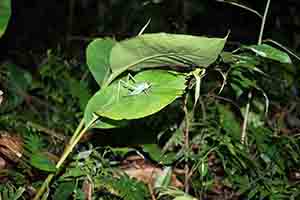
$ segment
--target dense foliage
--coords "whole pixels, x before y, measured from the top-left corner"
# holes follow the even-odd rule
[[[104,13],[98,15],[98,30],[111,33],[119,31],[128,32],[129,38],[103,37],[90,38],[86,46],[81,44],[74,50],[75,42],[70,39],[52,49],[40,54],[38,65],[34,70],[29,70],[8,59],[0,64],[0,199],[10,200],[25,199],[112,199],[136,200],[149,199],[183,200],[204,199],[300,199],[300,152],[299,57],[293,51],[272,39],[264,39],[265,26],[272,4],[267,0],[259,12],[240,1],[219,1],[242,9],[259,18],[260,30],[252,30],[259,35],[258,41],[246,42],[242,41],[232,42],[230,38],[236,33],[228,30],[217,37],[207,37],[190,34],[184,20],[203,12],[208,3],[174,1],[167,10],[165,1],[131,1],[109,1],[97,4]],[[6,0],[0,6],[0,37],[7,27],[11,11],[10,1]],[[165,27],[169,22],[159,10],[164,9],[172,14],[182,7],[186,9],[170,23],[176,27]],[[117,12],[133,11],[128,17],[129,22],[118,21]],[[70,1],[71,13],[87,5],[76,5]],[[115,11],[107,18],[103,17],[110,9]],[[73,20],[71,16],[69,28],[73,28]],[[77,52],[84,52],[85,61]],[[150,33],[158,29],[162,33]]]

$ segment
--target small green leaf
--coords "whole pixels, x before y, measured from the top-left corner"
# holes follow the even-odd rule
[[[87,59],[87,63],[92,74],[94,78],[101,87],[104,82],[105,82],[109,75],[111,70],[110,69],[110,64],[109,62],[111,50],[115,44],[116,42],[111,39],[108,38],[104,39],[97,39],[90,43],[88,46],[86,53]]]
[[[60,183],[55,191],[55,192],[52,199],[59,200],[64,200],[69,199],[73,192],[76,186],[76,182],[75,181],[71,181],[69,182],[64,182]]]
[[[44,155],[41,153],[33,153],[30,157],[30,164],[34,167],[40,170],[50,172],[54,172],[56,171],[56,167],[54,163],[48,159],[46,155]]]
[[[149,154],[152,160],[153,160],[161,164],[168,165],[173,163],[177,158],[176,153],[172,152],[164,153],[160,147],[156,144],[146,144],[144,145],[143,146],[143,150]]]
[[[172,173],[172,168],[170,167],[165,167],[162,173],[157,178],[155,181],[154,186],[154,188],[163,188],[161,187],[165,188],[169,186],[171,181]]]
[[[260,45],[254,45],[243,47],[246,49],[248,49],[252,51],[262,57],[276,61],[283,63],[291,64],[291,60],[287,53],[286,53],[271,46],[266,44],[262,44]]]
[[[86,175],[86,173],[79,167],[75,167],[73,168],[69,168],[66,172],[60,179],[60,180],[64,180],[68,178],[75,178],[80,177]]]
[[[11,14],[11,1],[9,0],[1,0],[0,3],[0,38],[3,35],[7,27]]]

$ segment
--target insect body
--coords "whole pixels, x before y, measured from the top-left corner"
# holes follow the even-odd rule
[[[147,94],[147,91],[151,86],[152,85],[146,82],[142,82],[140,83],[134,84],[134,89],[129,92],[128,94],[129,96],[136,95],[137,95],[143,92]]]
[[[137,82],[130,74],[128,77],[128,81],[130,79],[132,79],[133,83],[129,83],[127,80],[126,82],[122,80],[119,81],[118,92],[118,98],[119,96],[120,89],[121,87],[121,83],[124,88],[128,89],[128,93],[127,96],[131,96],[138,95],[142,93],[144,93],[148,95],[147,91],[150,89],[151,85],[152,84],[145,81],[143,82]]]

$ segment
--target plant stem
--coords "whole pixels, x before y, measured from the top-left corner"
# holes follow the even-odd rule
[[[264,13],[262,20],[260,31],[259,35],[258,44],[259,46],[262,42],[263,34],[265,25],[266,19],[268,13],[269,7],[271,0],[267,0],[267,2]]]
[[[246,133],[247,127],[248,119],[250,107],[250,104],[252,96],[252,92],[250,91],[248,94],[248,102],[246,106],[245,116],[244,118],[242,131],[241,138],[241,143],[244,145],[247,139],[247,131]],[[259,46],[262,42],[263,35],[264,31],[265,24],[268,12],[271,0],[267,0],[267,2],[264,13],[262,20],[259,36],[258,40],[258,44]]]
[[[247,132],[246,132],[248,120],[249,112],[250,108],[250,104],[252,96],[252,92],[250,91],[248,94],[248,101],[246,107],[244,121],[243,120],[243,125],[241,137],[241,143],[244,144],[245,144],[246,141],[247,143]]]
[[[184,147],[185,151],[188,151],[189,149],[189,115],[187,107],[188,95],[187,93],[184,99],[183,105],[183,109],[185,116],[184,136]],[[187,160],[185,160],[186,164],[185,162],[184,172],[185,170],[185,179],[184,183],[185,191],[187,194],[189,190],[189,176],[190,178],[189,171],[189,166]]]
[[[73,143],[74,140],[82,129],[84,125],[84,121],[82,118],[79,124],[74,133],[69,142],[69,144]]]
[[[83,128],[84,124],[83,120],[82,120],[76,129],[69,143],[65,149],[59,161],[57,162],[56,167],[57,171],[58,171],[68,156],[72,151],[76,145],[80,140],[84,134],[93,124],[97,119],[99,117],[94,117],[88,125]],[[53,173],[52,173],[48,175],[48,176],[35,196],[33,200],[37,200],[41,197],[45,190],[48,186],[53,178],[55,174]]]
[[[263,18],[263,17],[260,13],[253,9],[244,5],[234,2],[227,1],[223,0],[215,0],[218,2],[226,3],[242,8],[251,12],[258,16],[258,17]]]

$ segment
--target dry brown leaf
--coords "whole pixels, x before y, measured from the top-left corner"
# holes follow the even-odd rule
[[[5,156],[5,157],[11,161],[16,162],[20,161],[19,160],[22,156],[23,149],[22,148],[23,144],[22,139],[20,136],[15,135],[11,135],[8,133],[4,131],[1,131],[0,134],[0,153]]]

